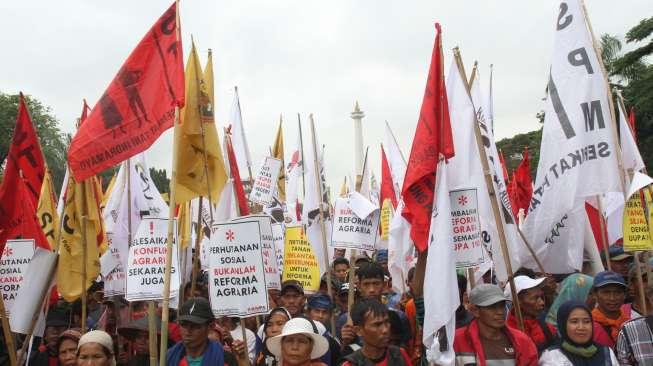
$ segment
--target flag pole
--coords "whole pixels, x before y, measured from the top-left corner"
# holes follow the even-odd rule
[[[525,246],[531,255],[539,269],[541,273],[545,274],[546,273],[543,266],[541,262],[537,256],[529,242],[526,238],[521,230],[517,224],[516,226],[517,230]]]
[[[322,181],[318,164],[315,128],[313,116],[312,114],[309,115],[311,131],[311,136],[313,147],[313,151],[314,171],[316,182],[318,198],[318,206],[320,217],[320,225],[323,253],[324,251],[324,259],[327,276],[327,291],[330,298],[333,299],[333,293],[331,277],[331,268],[329,264],[327,243],[325,221],[325,217],[323,209],[323,202]],[[335,330],[335,316],[332,311],[330,319],[331,330]]]
[[[5,339],[5,343],[7,347],[7,352],[9,356],[11,366],[17,366],[17,356],[14,341],[13,334],[12,334],[5,306],[4,301],[0,295],[0,314],[3,331],[3,335]]]
[[[507,246],[507,241],[504,228],[503,221],[500,216],[500,212],[487,157],[485,149],[482,143],[480,128],[478,121],[474,122],[474,130],[476,138],[477,146],[483,168],[487,191],[489,195],[495,222],[498,232],[500,245],[505,264],[511,290],[513,305],[520,329],[524,331],[523,317],[518,299],[513,276],[513,271],[509,252]],[[459,48],[457,46],[454,50],[454,55],[461,77],[465,82],[466,89],[471,103],[470,86],[467,82]]]
[[[82,215],[81,217],[82,251],[81,292],[82,311],[81,320],[81,326],[82,334],[86,332],[87,302],[87,291],[86,286],[88,251],[87,244],[88,246],[87,235],[87,223],[88,219],[86,209],[87,209],[86,190],[86,181],[82,181],[81,184]]]
[[[211,209],[212,201],[211,192],[211,188],[208,164],[208,157],[206,148],[205,135],[204,122],[202,118],[200,117],[200,125],[203,155],[204,175],[205,173],[207,188],[207,195],[209,202],[209,210],[211,225],[213,224],[213,210]],[[202,227],[198,219],[198,229]],[[196,106],[200,109],[200,115],[201,117],[201,105]],[[198,64],[196,70],[201,70]],[[209,48],[209,58],[211,55],[211,51]],[[198,81],[198,86],[202,83]],[[211,104],[213,101],[211,98]],[[199,211],[201,215],[201,210],[199,210]],[[195,277],[197,274],[195,272]],[[200,203],[201,205],[201,198]]]
[[[201,214],[203,206],[203,200],[201,195],[199,198],[197,220],[197,225],[196,238],[193,252],[192,253],[192,259],[191,292],[191,297],[194,297],[196,286],[196,282],[198,274],[199,255],[200,249],[201,240],[203,236],[202,227],[202,216]],[[209,200],[209,205],[211,204]]]

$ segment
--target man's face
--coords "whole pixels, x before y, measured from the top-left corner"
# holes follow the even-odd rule
[[[365,278],[360,280],[359,287],[360,294],[363,299],[375,299],[380,300],[384,287],[384,283],[383,279],[379,278]]]
[[[139,330],[135,335],[132,341],[132,345],[135,352],[139,355],[144,355],[149,353],[149,334],[147,331]]]
[[[620,285],[614,284],[603,286],[595,290],[597,305],[603,313],[615,313],[620,311],[620,307],[624,304],[626,292],[624,287]]]
[[[296,290],[294,289],[287,289],[283,293],[279,299],[279,304],[287,309],[293,318],[294,317],[302,313],[305,301],[305,296]]]
[[[543,310],[545,305],[544,298],[544,293],[542,287],[538,287],[524,290],[519,294],[518,298],[521,306],[521,310],[526,317],[531,318],[537,318]]]
[[[483,307],[472,305],[470,309],[473,315],[477,318],[479,322],[487,327],[495,329],[500,329],[505,326],[506,312],[505,301],[501,301],[492,305]]]
[[[628,270],[630,265],[633,261],[632,257],[630,257],[617,261],[611,261],[612,272],[613,271],[621,275],[625,278],[627,278],[628,274]]]
[[[309,310],[308,308],[307,314],[310,319],[314,321],[319,321],[324,325],[326,326],[329,322],[330,314],[331,316],[331,311],[327,309],[310,308]]]
[[[334,270],[334,274],[337,279],[342,282],[346,281],[347,272],[349,268],[349,267],[346,263],[343,263],[335,265]]]
[[[46,326],[44,336],[46,342],[46,346],[52,350],[55,351],[57,341],[59,337],[64,331],[68,329],[67,327],[63,326]]]
[[[363,325],[357,326],[355,327],[357,335],[363,339],[363,343],[377,348],[384,348],[388,346],[390,339],[390,324],[388,314],[374,316],[370,311],[364,317]]]
[[[183,343],[185,347],[190,348],[200,348],[204,342],[206,342],[208,338],[208,323],[202,324],[196,324],[191,322],[183,321],[180,324],[180,331]]]

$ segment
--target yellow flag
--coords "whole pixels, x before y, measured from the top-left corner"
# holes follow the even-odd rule
[[[653,242],[651,238],[648,222],[642,201],[643,198],[638,191],[627,200],[625,205],[623,217],[623,245],[624,251],[647,251],[653,249]]]
[[[283,202],[285,201],[285,174],[284,151],[283,141],[282,124],[282,120],[280,117],[279,125],[275,139],[275,141],[271,151],[272,157],[279,159],[282,162],[277,184],[278,196],[279,200]]]
[[[37,214],[42,229],[51,249],[56,250],[58,246],[59,224],[59,219],[56,207],[57,207],[57,199],[54,192],[51,173],[46,167],[44,178],[41,189],[37,210]]]
[[[106,205],[110,195],[114,187],[116,180],[118,171],[116,169],[116,171],[113,175],[109,183],[105,192],[103,193],[102,198],[100,205],[100,208],[103,210]]]
[[[179,208],[178,217],[178,232],[180,243],[180,247],[183,251],[186,249],[191,241],[191,224],[190,205],[190,201],[180,204]]]
[[[189,201],[194,197],[203,196],[210,197],[213,202],[217,202],[227,179],[225,167],[214,119],[212,58],[210,53],[205,74],[202,78],[200,65],[194,44],[191,49],[185,73],[186,89],[186,103],[181,112],[181,124],[177,133],[178,159],[176,168],[176,202],[181,203]],[[207,165],[205,169],[205,155]],[[210,184],[210,195],[208,188]]]
[[[59,259],[57,271],[57,289],[67,302],[71,302],[80,297],[82,292],[86,290],[99,275],[100,265],[99,261],[100,251],[99,245],[105,240],[100,216],[99,203],[96,192],[97,187],[95,182],[91,179],[78,184],[71,174],[65,195],[63,215],[61,219],[63,224],[61,234],[59,253]],[[86,246],[87,258],[85,288],[82,290],[82,265],[83,259],[82,218],[83,214],[87,216],[86,227]]]

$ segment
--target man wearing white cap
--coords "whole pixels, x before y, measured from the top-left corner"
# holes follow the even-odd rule
[[[517,295],[523,318],[524,327],[524,331],[536,345],[539,355],[548,347],[556,343],[557,339],[555,327],[547,323],[540,317],[545,307],[544,293],[542,288],[545,278],[534,279],[527,276],[520,275],[514,278]],[[508,316],[507,323],[510,326],[519,329],[518,324],[517,317],[514,312],[515,308],[513,307]],[[506,286],[505,292],[507,297],[510,298],[510,286]]]

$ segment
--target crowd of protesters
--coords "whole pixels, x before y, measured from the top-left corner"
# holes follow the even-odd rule
[[[309,295],[298,281],[284,281],[280,290],[269,290],[271,309],[264,317],[215,319],[208,298],[206,276],[201,276],[195,286],[186,284],[182,306],[172,311],[169,325],[166,364],[177,366],[222,365],[290,366],[427,365],[426,352],[421,341],[421,328],[424,318],[423,300],[413,297],[415,268],[408,272],[405,294],[394,291],[387,267],[387,252],[377,251],[373,257],[358,256],[351,267],[348,258],[336,257],[332,263],[332,278],[323,277],[320,290]],[[633,256],[623,252],[620,247],[613,247],[609,253],[612,270],[593,274],[575,273],[565,276],[542,274],[521,267],[513,276],[516,296],[512,296],[510,286],[500,286],[491,271],[472,282],[461,272],[457,276],[461,304],[455,314],[456,328],[453,346],[456,365],[502,366],[513,365],[653,365],[653,289],[648,287],[647,270],[636,276]],[[88,292],[87,333],[81,334],[81,303],[52,302],[47,314],[43,336],[32,340],[25,359],[33,366],[114,365],[148,365],[158,355],[150,355],[150,323],[156,326],[158,351],[161,331],[160,308],[154,314],[154,322],[150,322],[147,302],[128,303],[120,297],[104,298],[101,283],[94,283]],[[350,271],[354,271],[353,284],[354,304],[348,304]],[[0,364],[9,364],[5,346]],[[513,299],[519,302],[521,316],[516,313]],[[29,340],[17,337],[16,342],[20,346]],[[329,296],[327,281],[331,281],[333,295]],[[638,292],[644,287],[644,297]]]

